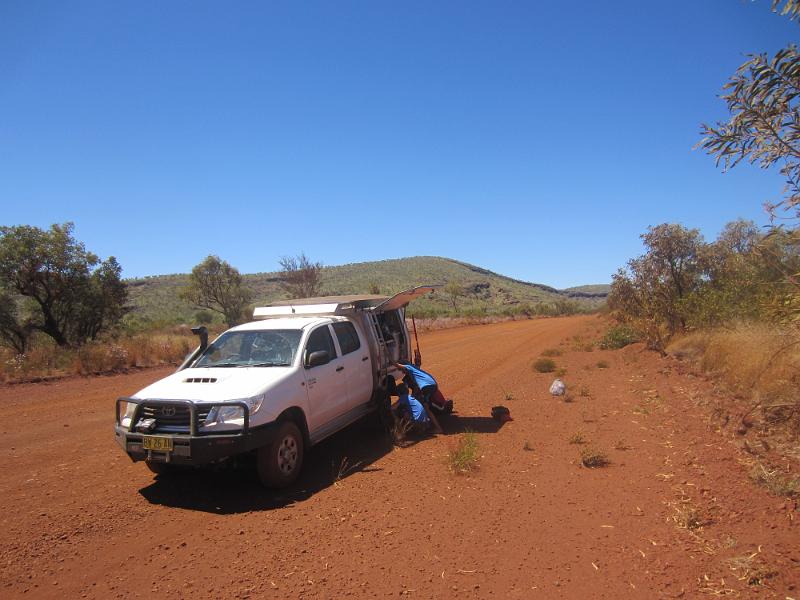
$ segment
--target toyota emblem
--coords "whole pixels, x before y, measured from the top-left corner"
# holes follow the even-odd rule
[[[160,410],[162,416],[166,417],[170,417],[176,415],[176,411],[175,407],[165,406],[166,407],[162,407],[161,412]]]

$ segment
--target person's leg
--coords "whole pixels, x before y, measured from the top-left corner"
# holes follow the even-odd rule
[[[433,425],[435,433],[444,433],[433,410],[430,403],[430,399],[437,388],[436,384],[431,386],[427,386],[421,390],[423,396],[421,401]]]

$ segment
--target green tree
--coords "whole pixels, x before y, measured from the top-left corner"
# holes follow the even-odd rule
[[[698,230],[686,228],[677,224],[663,224],[650,228],[641,236],[647,251],[643,256],[630,260],[626,269],[621,269],[614,275],[608,301],[610,308],[616,311],[621,320],[633,323],[653,348],[663,350],[668,338],[687,327],[685,300],[698,289],[702,281],[702,265],[700,253],[704,241]]]
[[[780,6],[783,2],[783,6],[780,9],[780,14],[787,16],[792,20],[797,19],[800,15],[800,0],[772,0],[772,8],[773,12],[778,12]]]
[[[790,266],[796,263],[792,256],[800,245],[800,230],[797,225],[800,214],[800,53],[793,43],[773,54],[751,54],[724,86],[722,98],[726,103],[731,119],[711,125],[703,124],[701,130],[704,136],[699,145],[727,170],[744,161],[769,169],[777,166],[786,181],[782,197],[766,205],[773,220],[779,217],[788,219],[787,225],[775,226],[770,234],[761,240],[761,258],[771,260],[771,264],[763,265],[766,272],[778,270],[783,278],[776,282],[769,279],[771,285],[783,288],[783,299],[777,302],[774,289],[770,290],[772,306],[776,316],[796,322],[800,320],[800,272]],[[800,18],[800,0],[772,0],[772,10],[795,20]]]
[[[322,284],[321,280],[322,264],[318,262],[312,262],[302,251],[298,256],[294,257],[283,256],[279,261],[282,270],[279,275],[281,288],[293,299],[314,297],[319,295]]]
[[[195,322],[203,325],[207,325],[213,322],[213,316],[208,312],[204,310],[198,310],[194,316]]]
[[[457,303],[458,299],[464,296],[464,286],[458,282],[452,281],[446,284],[443,291],[448,296],[453,307],[453,311],[457,310]]]
[[[13,349],[19,354],[24,354],[27,350],[32,329],[30,320],[25,318],[21,314],[21,298],[4,290],[0,290],[0,343]]]
[[[771,271],[759,249],[764,237],[752,221],[738,220],[727,224],[716,241],[701,246],[698,250],[699,262],[703,271],[700,282],[685,301],[684,306],[687,321],[694,327],[713,326],[744,319],[757,319],[763,316],[766,296],[770,291],[770,284],[775,284],[775,277],[770,275]]]
[[[242,277],[238,270],[225,261],[214,255],[209,255],[206,259],[194,267],[190,275],[189,285],[182,291],[181,296],[199,308],[204,308],[221,313],[229,328],[244,321],[246,309],[252,297],[252,293],[245,285]]]
[[[31,332],[39,331],[49,336],[60,346],[74,346],[96,338],[99,333],[116,325],[126,312],[127,288],[121,278],[121,269],[114,256],[102,262],[73,237],[73,223],[55,224],[47,231],[31,226],[0,227],[0,289],[4,290],[3,308],[0,314],[0,328],[3,341],[18,350],[27,347],[27,339]]]
[[[699,145],[727,170],[745,160],[766,169],[779,164],[781,174],[786,178],[785,195],[781,200],[771,203],[768,207],[774,216],[777,211],[790,212],[795,218],[800,217],[800,119],[800,55],[795,45],[791,45],[772,56],[765,54],[750,55],[748,60],[740,66],[725,86],[722,98],[726,101],[731,117],[728,121],[701,125],[704,136]]]

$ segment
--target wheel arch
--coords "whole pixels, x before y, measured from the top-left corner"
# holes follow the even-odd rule
[[[280,414],[276,420],[276,422],[280,422],[288,420],[294,422],[300,430],[302,434],[306,445],[310,445],[310,439],[307,422],[304,411],[299,406],[293,406],[286,409]]]

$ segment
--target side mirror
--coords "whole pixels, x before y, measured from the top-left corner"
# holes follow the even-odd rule
[[[322,365],[330,363],[330,356],[328,351],[322,350],[310,353],[307,357],[305,363],[306,368],[311,368]]]

